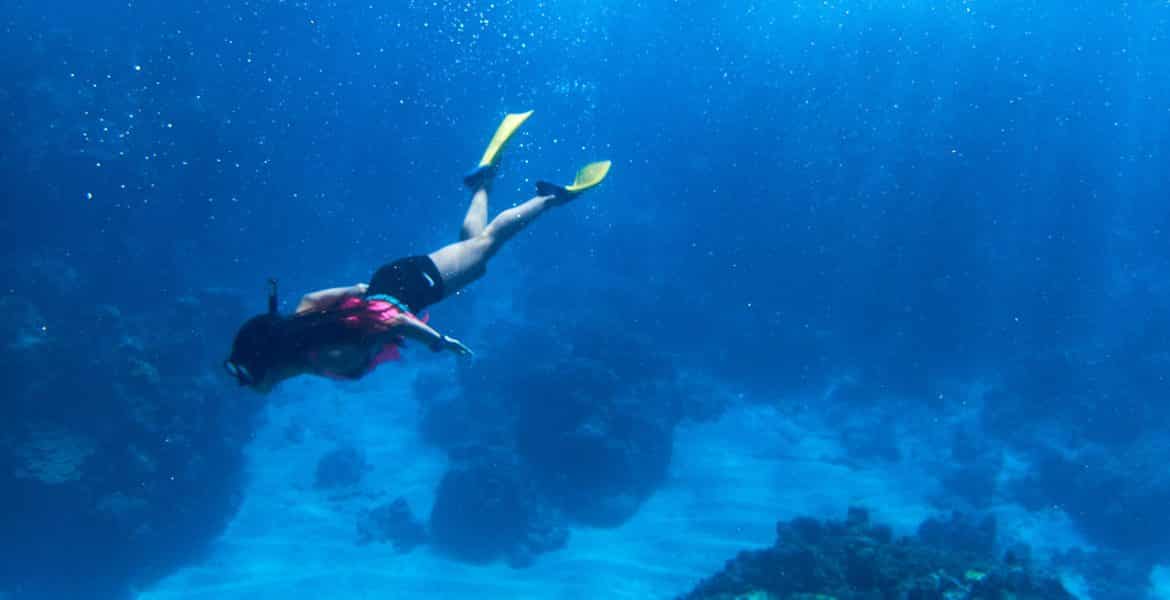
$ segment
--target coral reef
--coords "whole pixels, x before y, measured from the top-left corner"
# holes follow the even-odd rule
[[[967,514],[955,512],[946,519],[930,518],[921,523],[917,532],[917,539],[924,544],[937,548],[955,547],[978,556],[991,556],[995,553],[997,537],[997,522],[992,516],[986,516],[981,519],[976,519]]]
[[[390,542],[397,552],[404,553],[409,552],[426,541],[427,533],[423,524],[414,515],[404,498],[398,498],[393,501],[363,512],[359,517],[357,524],[358,544]]]
[[[744,599],[808,600],[815,599],[859,600],[877,598],[920,600],[943,600],[1015,598],[1019,600],[1070,600],[1074,598],[1057,580],[1038,573],[1032,566],[1021,560],[997,560],[989,551],[987,536],[995,525],[979,524],[972,529],[972,520],[959,517],[924,523],[917,536],[896,539],[888,527],[872,524],[866,510],[853,508],[844,521],[819,521],[805,517],[777,524],[777,542],[768,549],[742,552],[717,574],[703,581],[684,598],[689,600]]]
[[[417,392],[423,404],[422,423],[424,437],[447,452],[453,464],[440,485],[430,519],[431,542],[451,556],[474,563],[502,559],[517,567],[530,564],[536,555],[564,546],[570,525],[613,527],[625,522],[663,481],[670,461],[674,426],[683,418],[711,418],[721,410],[704,385],[685,386],[670,363],[651,349],[645,340],[612,334],[603,337],[595,326],[567,332],[522,331],[499,345],[511,352],[485,357],[458,372],[458,386],[444,385],[433,379],[421,378]],[[517,358],[542,355],[540,362]],[[616,346],[626,350],[619,356],[612,351]]]
[[[517,384],[536,393],[516,396],[515,448],[520,458],[529,468],[535,484],[552,499],[556,506],[577,522],[597,526],[616,526],[628,519],[663,480],[670,459],[673,423],[653,409],[654,396],[621,389],[620,379],[602,364],[586,360],[577,360],[536,368]]]
[[[569,536],[563,524],[541,501],[531,479],[525,475],[524,467],[512,457],[502,454],[474,462],[466,462],[448,471],[440,483],[430,518],[431,539],[435,547],[458,559],[475,563],[484,563],[503,557],[514,567],[528,566],[535,555],[563,547]]]
[[[1,301],[6,309],[2,327],[8,341],[0,350],[7,388],[0,414],[0,527],[0,551],[6,558],[0,569],[0,589],[18,590],[22,597],[120,597],[197,556],[233,515],[241,498],[243,446],[251,439],[260,403],[212,376],[241,305],[231,294],[197,293],[193,302],[164,302],[136,305],[134,315],[92,300],[98,294],[76,270],[53,261],[23,259],[7,266],[14,288],[35,290],[39,296],[9,294]],[[66,564],[72,576],[59,577]]]
[[[1010,498],[1035,511],[1055,507],[1063,511],[1094,546],[1105,552],[1122,553],[1143,565],[1117,574],[1146,572],[1170,553],[1170,539],[1163,533],[1170,530],[1170,478],[1165,471],[1165,458],[1170,451],[1170,415],[1163,402],[1170,394],[1165,337],[1170,328],[1170,311],[1161,303],[1140,314],[1141,323],[1118,322],[1118,326],[1135,328],[1117,339],[1084,346],[1055,346],[1007,368],[1001,382],[985,395],[982,419],[987,436],[1011,448],[1021,466],[1007,483],[1006,491]],[[1126,575],[1126,581],[1095,581],[1093,586],[1136,585],[1144,576]]]
[[[351,446],[342,446],[332,450],[324,455],[318,462],[315,473],[314,486],[318,489],[330,489],[357,485],[371,467],[364,454],[358,449]]]
[[[1170,550],[1170,541],[1164,533],[1170,530],[1170,476],[1165,473],[1164,463],[1170,443],[1159,434],[1144,437],[1119,450],[1109,450],[1097,445],[1087,445],[1072,454],[1051,449],[1038,449],[1033,452],[1034,463],[1031,472],[1014,484],[1015,495],[1028,507],[1038,509],[1055,504],[1061,506],[1087,535],[1108,547],[1139,555],[1163,555]]]
[[[50,425],[44,428],[36,426],[30,427],[21,443],[10,449],[16,463],[12,475],[18,478],[29,479],[51,485],[77,481],[81,478],[83,464],[95,451],[93,442],[87,437],[56,426]]]

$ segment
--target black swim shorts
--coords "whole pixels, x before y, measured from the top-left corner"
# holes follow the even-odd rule
[[[396,260],[379,268],[372,277],[366,293],[366,297],[382,294],[392,296],[404,304],[413,314],[443,299],[444,287],[440,272],[432,259],[427,256],[413,256]]]

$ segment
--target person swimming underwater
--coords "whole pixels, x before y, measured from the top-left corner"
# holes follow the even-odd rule
[[[382,363],[399,358],[399,350],[407,339],[419,341],[435,352],[449,351],[459,355],[471,355],[471,350],[456,338],[441,334],[416,314],[454,294],[485,274],[487,262],[513,237],[548,209],[568,202],[605,179],[611,164],[608,160],[592,163],[579,170],[572,184],[564,186],[538,180],[534,198],[502,212],[488,223],[488,196],[503,147],[533,112],[506,115],[490,142],[477,168],[464,177],[464,183],[472,192],[471,202],[462,224],[459,240],[426,255],[399,258],[377,269],[369,283],[321,290],[304,295],[291,316],[279,314],[275,279],[270,281],[267,313],[250,318],[239,328],[224,367],[241,385],[266,393],[282,381],[305,373],[338,379],[359,379]]]

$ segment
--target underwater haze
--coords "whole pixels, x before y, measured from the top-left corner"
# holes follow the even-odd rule
[[[1170,3],[1092,0],[440,1],[5,2],[0,15],[0,163],[6,207],[0,222],[3,398],[0,402],[0,599],[467,598],[911,598],[1170,599],[1170,11]],[[505,113],[535,112],[506,148],[490,198],[491,215],[531,198],[536,180],[567,182],[590,160],[614,161],[604,183],[538,219],[497,254],[483,279],[427,311],[430,325],[472,347],[473,359],[432,353],[419,343],[359,382],[299,376],[262,395],[240,385],[221,369],[239,325],[264,309],[267,278],[279,279],[284,314],[310,291],[368,281],[379,265],[456,242],[470,196],[462,183]]]

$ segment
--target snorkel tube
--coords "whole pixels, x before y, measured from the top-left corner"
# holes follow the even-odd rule
[[[270,316],[274,316],[278,314],[278,279],[270,277],[268,280],[268,313]]]

